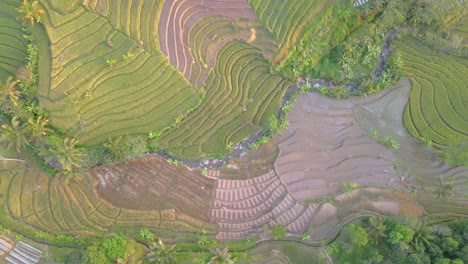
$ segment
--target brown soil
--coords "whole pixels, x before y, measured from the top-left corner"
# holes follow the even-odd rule
[[[368,131],[372,128],[380,132],[383,136],[390,136],[396,139],[400,144],[399,149],[395,151],[395,156],[399,167],[398,172],[403,180],[405,185],[412,189],[416,187],[421,189],[430,188],[439,183],[441,175],[445,179],[454,178],[454,189],[459,194],[467,193],[468,183],[468,168],[452,166],[447,164],[438,158],[434,150],[424,146],[408,135],[404,127],[402,119],[403,114],[409,95],[411,84],[408,79],[402,79],[392,90],[386,91],[387,95],[378,100],[371,100],[367,103],[358,105],[355,109],[356,123],[363,131]]]
[[[289,194],[273,170],[261,176],[246,180],[218,180],[215,192],[213,206],[211,212],[211,216],[216,222],[218,229],[217,239],[238,239],[267,234],[267,225],[279,224],[285,227],[288,233],[297,236],[305,232],[308,227],[318,205],[314,204],[307,205],[299,203]]]
[[[364,103],[370,99],[336,100],[324,97],[316,93],[308,93],[297,98],[296,102],[287,117],[290,124],[287,130],[281,135],[274,138],[280,148],[280,153],[275,165],[278,173],[290,192],[300,201],[304,201],[333,194],[340,190],[342,182],[356,182],[359,186],[374,185],[399,186],[399,178],[393,168],[394,162],[394,156],[393,152],[366,135],[355,123],[355,106]],[[371,100],[377,100],[385,97],[382,96]]]
[[[169,59],[172,65],[178,69],[182,73],[190,80],[190,70],[193,59],[190,51],[191,47],[188,44],[188,35],[193,26],[196,22],[209,16],[220,16],[229,19],[257,19],[256,15],[246,0],[220,0],[216,1],[212,0],[169,0],[164,3],[162,10],[158,27],[158,34],[160,42],[160,46],[162,51]]]
[[[210,201],[212,198],[215,182],[209,178],[203,177],[200,173],[191,171],[181,166],[169,165],[163,158],[151,157],[143,159],[116,164],[111,166],[105,165],[91,169],[91,174],[97,179],[96,190],[101,197],[108,201],[116,207],[137,210],[156,210],[173,209],[198,219],[209,221],[209,215]]]
[[[263,175],[274,169],[273,165],[277,157],[278,153],[278,149],[276,145],[271,140],[257,149],[242,153],[240,157],[230,160],[229,163],[218,169],[218,177],[223,179],[242,180],[249,179]]]

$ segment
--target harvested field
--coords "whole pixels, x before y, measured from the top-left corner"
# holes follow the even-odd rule
[[[17,242],[6,236],[2,235],[0,237],[0,260],[4,263],[14,263],[31,264],[35,264],[40,262],[43,253],[38,249],[32,246],[21,241]]]
[[[291,194],[300,201],[304,201],[333,194],[340,190],[342,182],[356,182],[359,186],[368,185],[400,186],[399,178],[393,168],[395,158],[393,152],[366,135],[367,131],[361,130],[356,124],[355,107],[361,104],[384,98],[387,92],[383,92],[371,98],[359,98],[343,100],[336,100],[324,97],[317,93],[310,93],[299,96],[288,115],[289,127],[282,135],[274,137],[274,141],[279,145],[279,155],[275,165],[277,172]]]
[[[438,158],[434,150],[426,147],[409,136],[406,132],[402,118],[403,112],[407,113],[408,109],[404,110],[409,97],[411,101],[412,92],[410,93],[411,82],[407,79],[402,79],[396,87],[380,100],[371,102],[358,106],[355,111],[356,117],[356,124],[364,131],[368,131],[372,128],[382,132],[382,136],[390,136],[396,139],[400,144],[399,149],[395,151],[395,157],[398,168],[398,173],[404,180],[403,184],[410,187],[415,185],[424,188],[431,188],[439,183],[441,176],[445,179],[454,178],[454,189],[457,194],[462,194],[467,193],[468,183],[468,168],[449,165]]]
[[[241,39],[254,45],[258,43],[251,39],[251,31],[257,29],[264,32],[263,36],[268,36],[267,32],[256,21],[256,16],[246,0],[213,1],[209,0],[191,0],[175,1],[171,0],[164,3],[162,9],[158,27],[158,34],[160,41],[161,51],[167,56],[170,63],[182,73],[192,84],[200,87],[204,84],[209,72],[212,68],[215,62],[216,55],[223,46],[228,42],[234,39]],[[266,43],[271,43],[274,47],[276,42],[272,35],[269,39],[263,38]],[[260,45],[262,40],[258,40]]]
[[[18,67],[26,65],[27,61],[26,59],[27,55],[26,51],[27,41],[21,36],[23,35],[21,23],[16,20],[16,9],[19,5],[18,2],[11,0],[5,0],[0,2],[0,79],[3,83],[10,76],[14,77]]]
[[[100,196],[115,206],[121,208],[144,211],[173,209],[177,212],[186,214],[194,218],[209,222],[209,215],[210,201],[212,198],[215,181],[205,177],[198,173],[193,172],[182,166],[177,167],[169,164],[163,159],[154,157],[155,158],[146,158],[113,165],[105,165],[94,168],[90,172],[98,181],[96,185],[96,190]]]
[[[181,232],[197,232],[202,228],[209,233],[213,232],[215,227],[203,218],[202,214],[197,214],[197,208],[187,212],[179,212],[178,209],[164,207],[143,211],[114,206],[99,196],[93,189],[96,180],[89,175],[83,175],[82,180],[74,180],[66,185],[61,178],[51,178],[39,171],[15,164],[2,166],[0,173],[2,177],[0,184],[0,191],[5,208],[6,218],[14,220],[15,226],[25,225],[38,231],[45,231],[52,234],[67,233],[74,235],[91,234],[101,234],[108,231],[113,227],[124,226],[135,226],[161,229],[174,234]],[[209,180],[201,178],[200,181],[209,185]],[[191,192],[185,191],[184,195],[179,192],[180,197]],[[179,187],[184,189],[186,185]],[[201,196],[204,192],[198,192]],[[206,192],[210,192],[208,187]]]
[[[229,163],[222,167],[211,171],[215,172],[217,177],[224,179],[237,180],[244,180],[254,178],[262,175],[274,169],[274,163],[277,157],[278,153],[278,149],[276,145],[271,141],[256,149],[248,151],[243,154],[238,158],[232,160],[231,159]]]
[[[246,180],[228,180],[218,179],[214,197],[213,207],[211,211],[211,217],[215,220],[218,230],[217,239],[238,239],[255,236],[265,233],[268,225],[277,224],[284,226],[289,234],[297,236],[305,232],[308,227],[316,208],[319,204],[302,204],[295,200],[288,192],[273,170],[261,176]]]

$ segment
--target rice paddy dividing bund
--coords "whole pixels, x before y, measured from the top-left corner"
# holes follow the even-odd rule
[[[455,140],[462,139],[468,139],[468,58],[453,56],[430,49],[426,46],[414,39],[409,38],[402,41],[398,42],[397,46],[405,62],[403,70],[411,81],[412,89],[409,100],[404,113],[404,124],[410,134],[417,139],[424,138],[431,139],[436,147],[442,148]]]
[[[50,87],[40,87],[40,104],[50,112],[50,119],[54,126],[65,129],[78,138],[82,144],[91,145],[101,143],[109,138],[129,134],[146,134],[151,131],[160,129],[172,123],[177,116],[196,104],[200,95],[184,77],[168,63],[156,44],[155,35],[151,35],[157,25],[146,21],[157,19],[157,17],[145,18],[152,15],[160,2],[153,1],[154,7],[140,8],[141,12],[119,13],[115,10],[101,6],[115,7],[114,3],[89,5],[100,9],[95,12],[72,2],[63,8],[61,1],[43,1],[47,12],[43,22],[50,38],[52,55],[52,67]]]
[[[291,85],[291,81],[278,74],[270,74],[268,65],[259,49],[244,42],[238,41],[231,41],[224,46],[218,54],[214,69],[205,83],[206,97],[202,104],[187,118],[182,121],[174,130],[170,130],[162,135],[160,139],[162,148],[177,157],[192,159],[201,159],[222,153],[226,153],[230,150],[229,145],[235,144],[253,133],[258,132],[268,116],[276,114],[281,104],[282,96]]]
[[[5,81],[9,76],[14,76],[18,67],[23,66],[27,63],[26,59],[27,55],[26,51],[27,49],[27,45],[26,40],[21,36],[23,35],[21,23],[16,18],[16,5],[15,1],[9,0],[0,2],[0,80]]]
[[[206,217],[199,215],[197,210],[192,210],[195,214],[191,216],[186,214],[187,210],[182,214],[178,208],[170,205],[160,209],[144,210],[127,209],[114,206],[94,192],[94,186],[98,185],[100,178],[105,179],[115,177],[119,170],[112,171],[103,167],[92,173],[97,177],[85,177],[81,180],[65,184],[61,178],[52,178],[42,172],[35,170],[29,170],[24,166],[13,164],[9,166],[2,166],[1,171],[2,179],[0,183],[0,192],[2,196],[2,224],[9,224],[13,227],[28,231],[33,235],[40,231],[54,235],[60,233],[65,233],[78,236],[103,234],[116,227],[132,227],[136,226],[162,230],[169,240],[179,232],[197,232],[202,229],[210,233],[214,233],[214,226],[206,221]],[[179,190],[176,195],[183,201],[191,201],[189,192],[183,192]],[[211,192],[210,184],[203,179],[207,185],[206,194]],[[186,176],[187,172],[182,169],[180,174]],[[141,173],[144,169],[134,167]],[[207,215],[208,209],[203,212]],[[130,164],[130,168],[135,165]]]

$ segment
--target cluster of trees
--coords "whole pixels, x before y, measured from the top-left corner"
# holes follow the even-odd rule
[[[407,217],[396,218],[392,217],[383,218],[381,217],[370,217],[357,224],[351,224],[345,227],[340,235],[335,242],[328,246],[324,252],[324,259],[338,263],[405,263],[412,264],[420,263],[457,264],[468,263],[468,220],[463,220],[433,225],[428,225],[428,223],[417,218]]]
[[[180,254],[176,250],[176,245],[168,246],[159,238],[157,242],[153,242],[148,247],[135,241],[125,237],[117,235],[113,235],[104,239],[101,243],[90,246],[86,251],[73,251],[65,257],[64,263],[104,264],[108,263],[131,264],[153,263],[158,264],[173,264],[181,262]],[[228,264],[234,263],[229,252],[228,248],[218,249],[220,248],[213,249],[209,248],[209,253],[205,259],[192,258],[191,263]]]
[[[35,40],[29,31],[29,27],[41,22],[41,17],[45,12],[40,6],[38,1],[24,0],[22,4],[17,10],[25,28],[23,37],[29,41],[27,48],[27,65],[18,68],[15,78],[11,77],[4,81],[0,80],[0,144],[5,144],[8,153],[1,153],[6,156],[18,154],[25,151],[30,151],[35,154],[43,169],[53,175],[73,176],[80,171],[99,164],[114,162],[135,158],[144,155],[148,148],[145,137],[120,137],[111,139],[105,144],[94,147],[88,147],[80,146],[78,140],[67,135],[67,131],[54,128],[49,121],[47,111],[39,107],[37,96],[38,49],[35,44]],[[21,161],[20,159],[9,159],[2,156],[2,160]]]
[[[338,83],[346,83],[358,88],[353,91],[357,93],[372,93],[390,86],[401,77],[401,69],[404,64],[400,54],[392,52],[391,40],[395,37],[411,34],[432,43],[443,40],[448,43],[459,43],[451,33],[457,24],[466,14],[466,9],[456,0],[429,1],[425,0],[372,0],[358,8],[338,1],[331,5],[305,29],[300,41],[291,50],[288,56],[278,67],[287,75],[330,79]]]

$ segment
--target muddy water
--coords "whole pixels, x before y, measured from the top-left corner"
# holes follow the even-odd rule
[[[403,112],[410,92],[410,81],[403,78],[394,88],[368,97],[356,97],[344,100],[336,100],[324,97],[317,93],[309,93],[298,97],[288,116],[290,125],[284,134],[273,138],[280,150],[275,166],[278,174],[291,192],[296,198],[303,201],[334,194],[340,191],[342,182],[356,182],[359,186],[378,185],[413,188],[430,188],[438,183],[440,175],[445,178],[454,177],[457,192],[468,192],[468,169],[450,166],[438,159],[434,151],[421,145],[407,134],[402,121]],[[381,137],[390,136],[396,139],[400,145],[399,150],[393,151],[369,137],[371,129],[378,131]]]
[[[389,93],[377,100],[359,105],[355,108],[356,123],[363,131],[368,131],[372,128],[380,132],[385,136],[393,136],[400,144],[399,149],[395,151],[396,160],[398,165],[398,172],[408,184],[413,184],[427,189],[430,188],[439,182],[441,176],[445,179],[453,177],[455,189],[459,194],[468,193],[468,168],[452,166],[447,164],[438,158],[436,152],[432,149],[425,147],[407,134],[402,121],[404,109],[408,99],[411,85],[410,81],[406,79],[402,79]]]
[[[298,97],[287,117],[290,125],[283,135],[273,138],[280,150],[275,166],[278,174],[287,186],[289,191],[298,199],[304,201],[340,192],[342,182],[351,182],[356,183],[360,186],[369,185],[383,185],[400,187],[399,177],[393,168],[395,157],[393,152],[366,135],[356,124],[355,109],[361,104],[378,100],[386,96],[382,94],[369,98],[359,98],[343,100],[336,100],[324,97],[317,93],[308,93]]]

